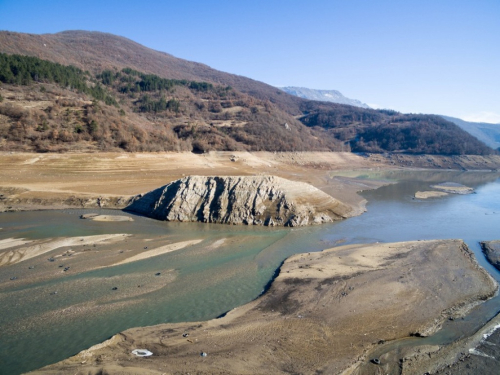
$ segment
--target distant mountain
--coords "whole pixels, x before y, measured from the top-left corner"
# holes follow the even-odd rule
[[[393,111],[379,110],[329,102],[304,99],[287,93],[273,86],[248,78],[215,70],[206,65],[181,59],[146,47],[126,38],[101,32],[73,31],[39,35],[0,31],[0,150],[51,151],[93,150],[160,151],[170,150],[202,152],[211,150],[288,151],[310,151],[315,150],[444,154],[491,154],[493,150],[456,125],[437,116],[403,114]]]
[[[310,100],[331,102],[340,104],[344,104],[364,108],[370,108],[368,105],[356,99],[351,99],[344,96],[343,94],[336,90],[319,90],[300,87],[280,87],[280,89],[292,95],[302,98]]]
[[[446,116],[441,116],[442,118],[455,124],[475,137],[490,147],[494,149],[500,149],[500,124],[496,124],[475,122],[470,122],[457,118]]]

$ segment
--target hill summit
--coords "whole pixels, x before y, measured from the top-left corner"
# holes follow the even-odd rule
[[[393,111],[370,109],[335,103],[313,101],[290,95],[272,86],[244,77],[218,71],[202,64],[181,59],[162,52],[155,51],[123,37],[98,32],[76,31],[39,35],[2,31],[0,37],[0,150],[47,151],[98,151],[122,149],[128,151],[186,151],[203,152],[211,150],[286,151],[339,151],[447,154],[490,154],[494,151],[452,123],[437,116],[404,114]]]

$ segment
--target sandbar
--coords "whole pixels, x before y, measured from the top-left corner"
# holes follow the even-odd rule
[[[183,248],[197,244],[203,241],[202,239],[198,239],[194,240],[184,241],[166,245],[149,250],[142,252],[141,253],[123,260],[117,263],[113,264],[113,266],[118,265],[124,264],[140,260],[147,259],[152,257],[162,255],[171,252],[179,250]]]
[[[443,183],[431,186],[432,188],[453,194],[468,194],[472,193],[474,189],[470,187],[457,183],[450,182],[446,182],[444,183]]]
[[[0,250],[2,250],[13,247],[24,245],[33,241],[20,238],[8,238],[6,239],[0,240]]]
[[[134,221],[133,217],[122,215],[102,215],[91,213],[89,214],[85,214],[80,216],[81,219],[89,219],[94,221],[107,222],[117,222]]]
[[[221,318],[208,321],[158,325],[151,327],[133,328],[117,335],[107,342],[88,349],[73,357],[33,372],[37,374],[95,373],[102,372],[129,374],[161,373],[240,374],[280,374],[301,373],[306,374],[356,372],[360,365],[369,363],[369,352],[381,342],[431,334],[449,317],[458,318],[478,302],[493,296],[497,288],[495,281],[476,262],[473,254],[461,240],[437,240],[379,244],[347,245],[319,252],[294,255],[285,261],[269,290],[256,300],[233,310]],[[150,351],[154,354],[146,360],[130,353],[139,346]],[[392,370],[384,368],[384,373]]]
[[[109,243],[123,240],[130,235],[122,234],[105,234],[101,235],[83,236],[42,240],[31,241],[30,246],[11,248],[6,251],[0,252],[0,266],[10,265],[30,259],[49,252],[56,249],[64,247],[80,245],[91,245],[99,243]]]
[[[420,199],[436,198],[446,196],[450,193],[442,191],[441,191],[419,191],[414,194],[415,198]]]

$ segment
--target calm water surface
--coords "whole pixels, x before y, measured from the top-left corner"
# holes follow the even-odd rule
[[[99,223],[78,218],[85,210],[70,210],[0,214],[0,239],[19,237],[31,239],[113,233],[129,233],[146,238],[167,234],[177,241],[198,238],[204,240],[200,244],[172,253],[124,265],[91,271],[33,285],[19,284],[9,280],[10,276],[27,268],[27,262],[0,268],[0,374],[19,374],[68,357],[127,328],[169,322],[194,321],[214,318],[257,297],[268,283],[283,260],[295,253],[321,250],[338,244],[401,241],[427,239],[462,238],[474,250],[480,264],[499,280],[499,274],[485,260],[479,249],[478,241],[500,239],[500,182],[498,174],[473,172],[389,172],[362,176],[366,178],[383,178],[399,182],[363,194],[369,202],[365,214],[338,223],[304,228],[284,229],[198,224],[165,223],[134,216],[135,222],[115,223]],[[97,296],[109,292],[109,286],[92,281],[116,277],[132,277],[136,274],[156,272],[160,268],[176,269],[177,279],[161,289],[139,297],[125,299],[120,307],[96,306],[95,313],[79,316],[64,313],[55,321],[42,318],[52,312],[90,301]],[[428,340],[435,342],[445,342],[473,332],[500,310],[500,298],[494,298],[462,320],[448,323],[442,331]],[[475,188],[477,193],[469,195],[454,195],[428,200],[412,199],[417,190],[429,190],[429,185],[447,181],[458,182]],[[54,288],[66,292],[64,298],[39,298]],[[226,238],[226,244],[214,251],[206,251],[209,245]],[[76,290],[77,285],[91,285],[84,290]],[[47,253],[39,260],[46,261]]]

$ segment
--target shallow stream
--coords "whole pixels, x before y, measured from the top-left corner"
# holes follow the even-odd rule
[[[38,269],[28,270],[28,266],[46,262],[47,254],[10,266],[0,268],[0,374],[19,374],[66,358],[127,328],[168,322],[195,321],[214,318],[257,297],[272,278],[282,261],[292,254],[321,250],[342,244],[456,238],[462,238],[475,253],[480,264],[500,281],[500,274],[486,262],[478,246],[478,241],[500,239],[500,175],[490,172],[389,172],[360,176],[364,178],[381,178],[400,182],[362,193],[368,201],[367,213],[338,223],[311,227],[288,229],[199,224],[166,223],[135,216],[133,222],[97,222],[79,219],[80,214],[97,211],[71,210],[7,213],[0,214],[0,240],[13,237],[32,239],[112,233],[129,233],[145,240],[166,235],[172,240],[203,239],[201,243],[175,252],[127,264],[80,273],[76,272],[47,281],[31,284],[23,283],[23,275]],[[166,269],[175,270],[176,278],[162,287],[137,297],[128,297],[108,303],[93,303],[110,291],[108,280],[125,280]],[[496,297],[472,312],[466,319],[447,323],[442,331],[426,341],[444,343],[471,334],[500,310],[500,298]],[[415,191],[430,190],[430,185],[448,181],[460,183],[475,188],[475,194],[454,195],[426,200],[413,199]],[[81,314],[76,307],[93,304],[92,313]],[[56,296],[49,294],[54,290],[60,291]],[[18,276],[17,280],[9,280],[12,275]],[[354,172],[346,175],[360,177]]]

